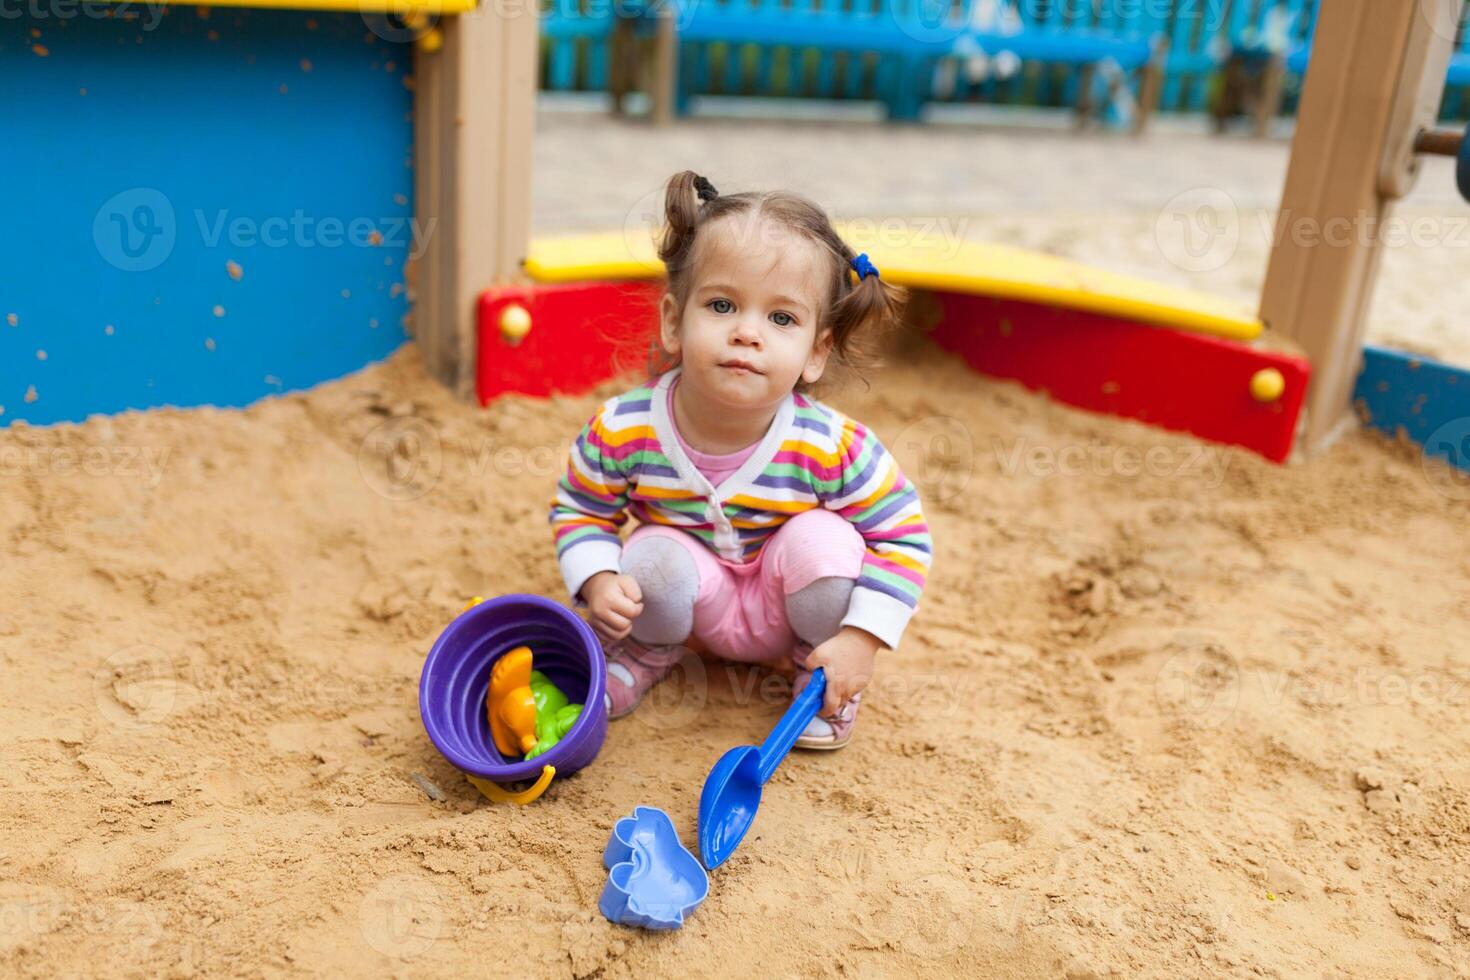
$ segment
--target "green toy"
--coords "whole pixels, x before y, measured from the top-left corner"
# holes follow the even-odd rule
[[[524,759],[529,760],[551,749],[571,729],[583,710],[583,705],[569,703],[568,699],[554,683],[539,671],[531,670],[529,686],[536,706],[536,745],[525,754]]]

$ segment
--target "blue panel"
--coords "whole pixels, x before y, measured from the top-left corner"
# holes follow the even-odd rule
[[[386,356],[404,341],[403,266],[412,246],[411,93],[405,84],[412,51],[374,35],[360,15],[214,9],[207,19],[193,8],[134,7],[137,19],[89,16],[84,4],[73,19],[0,18],[0,78],[6,170],[11,184],[0,261],[0,423],[74,421],[92,413],[165,405],[243,405],[270,393],[314,385]]]
[[[1392,435],[1402,430],[1408,438],[1424,447],[1426,454],[1442,457],[1461,469],[1470,470],[1470,371],[1423,358],[1370,346],[1365,349],[1365,365],[1357,383],[1354,399],[1366,413],[1370,425]]]

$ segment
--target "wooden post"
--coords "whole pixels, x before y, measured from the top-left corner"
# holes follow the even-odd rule
[[[1075,126],[1080,130],[1088,128],[1093,121],[1094,113],[1094,101],[1092,93],[1096,75],[1096,63],[1089,62],[1079,68],[1077,78],[1077,93]]]
[[[1169,41],[1161,38],[1149,62],[1143,67],[1141,76],[1138,105],[1134,123],[1134,134],[1141,136],[1146,132],[1154,114],[1158,111],[1161,102],[1169,50],[1170,46]]]
[[[1443,93],[1460,0],[1330,0],[1322,5],[1307,79],[1261,304],[1261,318],[1273,329],[1298,341],[1314,366],[1301,449],[1309,455],[1323,450],[1349,414],[1351,394],[1360,365],[1368,310],[1383,248],[1377,238],[1394,200],[1408,191],[1416,171],[1412,143],[1418,128],[1432,124]]]
[[[615,116],[624,116],[626,95],[637,82],[638,50],[639,41],[635,33],[635,19],[624,14],[614,5],[613,29],[609,42],[609,78],[608,85],[611,113]]]
[[[494,5],[443,20],[443,44],[438,51],[415,50],[415,211],[421,237],[412,273],[413,295],[412,332],[432,373],[463,398],[473,394],[476,363],[475,314],[477,297],[488,286],[520,280],[530,232],[530,181],[539,41],[535,0],[497,0]]]
[[[677,96],[677,71],[678,49],[677,28],[674,5],[664,4],[657,9],[654,60],[654,76],[650,85],[651,97],[651,117],[654,124],[660,126],[668,125],[674,119]]]
[[[1277,52],[1271,54],[1264,68],[1256,101],[1253,108],[1252,131],[1257,138],[1264,138],[1269,135],[1271,124],[1280,113],[1284,99],[1285,83],[1287,75],[1285,54]]]

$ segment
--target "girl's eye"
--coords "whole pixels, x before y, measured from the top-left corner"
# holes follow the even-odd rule
[[[788,326],[792,325],[797,321],[789,314],[782,311],[777,311],[771,315],[771,319],[779,326]]]
[[[734,311],[733,303],[726,299],[718,298],[709,302],[708,307],[718,314],[727,314]]]

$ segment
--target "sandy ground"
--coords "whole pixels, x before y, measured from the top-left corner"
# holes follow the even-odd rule
[[[1470,976],[1470,589],[1470,487],[1403,448],[1354,433],[1323,459],[1283,470],[1245,454],[1058,407],[1008,384],[980,379],[916,340],[865,390],[838,391],[831,400],[876,428],[923,490],[938,545],[935,580],[900,652],[884,656],[853,745],[840,753],[794,755],[770,784],[756,833],[714,877],[711,897],[681,933],[653,936],[611,926],[595,911],[611,823],[640,803],[664,807],[691,841],[701,778],[725,746],[758,740],[784,706],[756,677],[715,663],[679,673],[634,717],[614,724],[599,760],[528,808],[485,805],[432,748],[417,719],[416,685],[425,650],[469,595],[521,591],[560,595],[543,509],[568,441],[598,399],[504,400],[485,412],[455,401],[425,376],[413,346],[354,377],[242,410],[154,411],[45,430],[0,430],[0,646],[4,808],[0,812],[0,974],[29,976],[352,975],[693,976]],[[571,227],[580,187],[589,224],[616,220],[577,161],[541,149],[537,206],[543,227]],[[1056,168],[1058,249],[1104,249],[1107,233]],[[1399,262],[1382,292],[1436,290],[1433,266]],[[722,123],[667,137],[653,175]],[[1180,169],[1216,160],[1181,137]],[[572,139],[563,119],[549,119],[547,145]],[[1220,153],[1266,154],[1271,146],[1223,144]],[[1148,266],[1141,230],[1138,251],[1115,258]],[[855,166],[857,181],[894,158]]]

